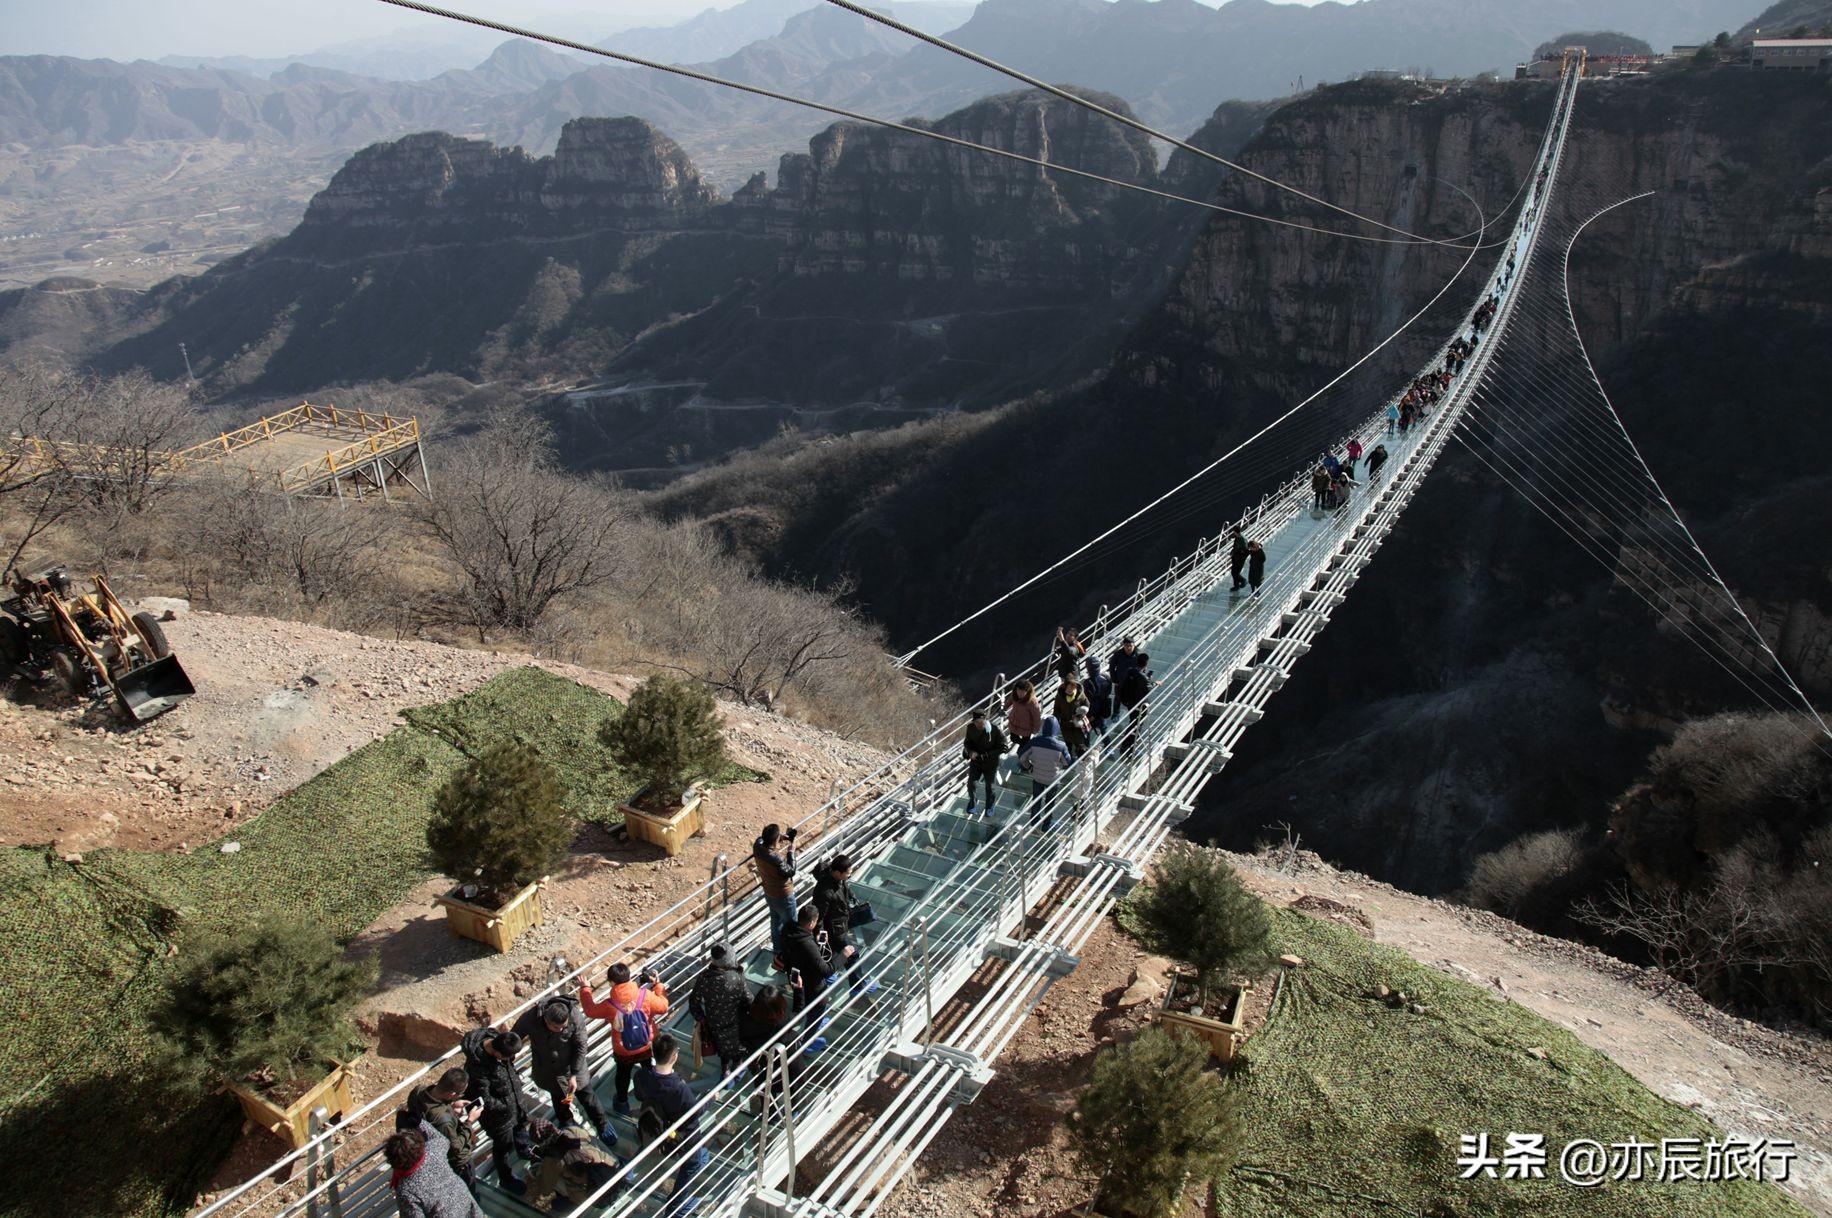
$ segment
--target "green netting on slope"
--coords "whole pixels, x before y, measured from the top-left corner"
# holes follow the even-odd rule
[[[409,725],[348,755],[229,835],[243,848],[225,856],[214,843],[186,856],[99,850],[74,866],[33,848],[0,851],[0,924],[9,936],[0,969],[0,1163],[34,1165],[0,1187],[0,1215],[154,1214],[184,1207],[237,1128],[233,1106],[162,1096],[143,1070],[149,1046],[145,1011],[163,976],[167,951],[188,927],[239,922],[275,912],[309,917],[344,937],[361,929],[430,874],[424,855],[424,829],[435,790],[476,745],[507,733],[521,735],[559,767],[575,807],[599,799],[610,781],[593,772],[602,752],[590,735],[617,704],[602,694],[534,668],[510,672],[455,701],[409,714]]]
[[[474,756],[507,739],[529,744],[559,773],[567,790],[569,809],[580,818],[614,826],[623,822],[618,806],[637,793],[637,780],[606,761],[597,733],[604,720],[616,711],[616,703],[600,695],[582,699],[575,691],[593,692],[535,667],[509,671],[463,699],[406,712],[410,724]],[[715,785],[764,780],[767,775],[730,762],[713,780]]]
[[[1279,949],[1305,956],[1307,966],[1288,977],[1272,1020],[1247,1045],[1246,1147],[1220,1189],[1225,1211],[1235,1218],[1429,1216],[1433,1218],[1579,1218],[1802,1216],[1806,1213],[1774,1186],[1747,1181],[1727,1184],[1622,1182],[1582,1189],[1557,1180],[1557,1150],[1576,1137],[1612,1141],[1723,1136],[1702,1118],[1655,1095],[1603,1055],[1543,1018],[1333,925],[1287,911],[1276,913]],[[1508,1132],[1543,1133],[1551,1156],[1546,1181],[1459,1181],[1456,1162],[1461,1134],[1489,1132],[1497,1149]],[[1415,998],[1428,1012],[1422,1016],[1366,996],[1382,984]],[[1544,1061],[1527,1050],[1546,1049]]]

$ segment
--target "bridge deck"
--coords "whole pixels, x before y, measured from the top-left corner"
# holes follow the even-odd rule
[[[1345,596],[1430,472],[1510,318],[1516,294],[1503,265],[1529,266],[1537,211],[1555,176],[1579,77],[1569,72],[1535,169],[1548,177],[1532,187],[1487,288],[1502,301],[1494,322],[1451,391],[1410,435],[1385,437],[1384,403],[1356,432],[1366,447],[1385,442],[1391,456],[1381,478],[1335,512],[1314,512],[1305,474],[1291,480],[1241,523],[1268,550],[1267,576],[1257,596],[1231,591],[1225,539],[1212,538],[1083,634],[1103,655],[1120,633],[1142,638],[1159,678],[1140,721],[1111,723],[1105,738],[1041,795],[1008,762],[990,815],[967,817],[956,719],[861,785],[865,801],[848,817],[843,800],[824,811],[844,817],[803,856],[853,855],[856,894],[872,903],[878,919],[861,931],[865,956],[830,989],[823,1023],[792,1022],[722,1086],[708,1067],[686,1071],[701,1100],[698,1135],[639,1148],[627,1120],[609,1130],[629,1162],[615,1190],[565,1212],[653,1216],[685,1213],[690,1193],[699,1213],[869,1217],[958,1105],[972,1101],[1001,1052],[1053,979],[1074,968],[1079,947],[1147,865]],[[704,913],[685,902],[587,966],[636,954],[632,944],[667,944],[644,959],[681,995],[699,972],[707,945],[724,941],[742,954],[752,984],[784,984],[768,953],[767,911],[758,892],[731,897],[729,871],[703,889]],[[386,1170],[371,1147],[392,1118],[388,1096],[355,1115],[345,1132],[353,1159],[318,1180],[315,1199],[335,1188],[348,1218],[392,1213]],[[812,1194],[796,1196],[794,1167],[887,1072],[906,1078],[890,1105],[848,1141]],[[236,1190],[203,1213],[303,1212],[306,1196],[271,1210],[253,1190]],[[480,1201],[490,1215],[523,1218],[536,1212],[496,1186],[481,1161]],[[933,1015],[991,962],[989,980],[939,1033]],[[610,1029],[600,1021],[591,1028],[589,1051],[608,1103]],[[680,1197],[672,1195],[672,1168],[701,1150],[709,1160]],[[690,1043],[693,1018],[682,1000],[664,1021],[663,1032]],[[1031,669],[1046,700],[1056,682],[1042,662]],[[1034,909],[1044,921],[1028,936],[1026,915]],[[528,1093],[530,1110],[544,1111],[546,1097]],[[306,1158],[334,1150],[326,1138]]]

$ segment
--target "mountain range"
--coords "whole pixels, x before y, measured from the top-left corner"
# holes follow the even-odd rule
[[[1226,98],[1269,98],[1293,92],[1301,81],[1339,80],[1370,68],[1421,66],[1446,75],[1508,69],[1544,39],[1578,27],[1617,29],[1660,46],[1739,26],[1751,16],[1749,0],[1541,0],[1528,14],[1510,0],[1368,0],[1307,6],[1235,0],[1214,8],[1190,0],[987,0],[977,6],[935,2],[890,5],[895,15],[932,30],[971,14],[951,35],[963,45],[1047,79],[1118,94],[1148,121],[1183,134],[1196,128]],[[724,133],[732,121],[784,131],[782,109],[750,98],[716,97],[703,85],[657,78],[621,67],[590,66],[574,55],[519,49],[505,61],[501,49],[476,69],[443,72],[423,81],[392,81],[294,63],[264,78],[219,67],[185,68],[41,56],[0,58],[0,140],[34,146],[117,143],[137,139],[204,138],[352,145],[426,128],[479,133],[501,141],[531,140],[533,151],[549,149],[565,119],[583,114],[632,114],[668,128],[704,163],[702,145],[730,142]],[[746,0],[730,9],[710,10],[674,28],[627,30],[604,45],[754,83],[793,86],[816,100],[898,117],[912,113],[938,116],[1002,86],[997,74],[833,8],[792,0]],[[814,130],[804,121],[749,167],[758,168]]]

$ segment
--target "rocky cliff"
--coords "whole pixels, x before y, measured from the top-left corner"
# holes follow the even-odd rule
[[[1474,856],[1547,824],[1597,823],[1647,751],[1646,727],[1737,701],[1739,693],[1701,652],[1653,628],[1645,606],[1612,590],[1608,573],[1467,456],[1454,450],[1282,695],[1278,711],[1250,733],[1195,830],[1241,844],[1283,821],[1353,865],[1429,891],[1460,885]],[[1823,358],[1827,295],[1832,122],[1821,81],[1725,70],[1586,84],[1567,156],[1564,199],[1576,217],[1648,188],[1657,195],[1589,228],[1572,262],[1578,320],[1615,405],[1694,531],[1810,689],[1832,686],[1832,570],[1826,565]],[[847,486],[844,512],[826,495],[804,513],[751,462],[724,484],[714,472],[684,483],[667,504],[724,515],[732,536],[788,571],[853,574],[869,607],[906,642],[924,638],[1187,476],[1336,372],[1430,297],[1463,257],[1453,250],[1366,244],[1220,215],[1207,222],[1171,285],[1093,389],[880,443],[804,450],[786,462],[785,486]],[[1275,113],[1241,153],[1251,167],[1411,231],[1447,238],[1474,228],[1468,193],[1496,217],[1514,196],[1550,108],[1549,90],[1527,82],[1444,90],[1373,83],[1323,89]],[[1321,422],[1203,485],[1184,509],[1158,516],[977,623],[969,639],[924,656],[941,671],[982,677],[983,657],[1036,647],[1055,621],[1084,617],[1290,472],[1331,425],[1361,413],[1442,334],[1443,317],[1430,318],[1319,405]],[[1217,196],[1229,205],[1330,226],[1343,220],[1224,177]],[[960,492],[996,475],[997,498]],[[1199,172],[1179,158],[1166,176]]]
[[[361,150],[312,201],[297,229],[196,279],[162,284],[88,352],[103,367],[145,366],[171,376],[178,342],[186,341],[198,376],[213,394],[304,392],[324,385],[445,370],[474,377],[605,379],[611,389],[686,382],[689,393],[618,392],[573,398],[559,415],[579,464],[627,469],[660,464],[690,444],[699,460],[769,437],[784,421],[846,431],[1064,383],[1099,366],[1160,290],[1201,214],[1113,187],[879,128],[839,123],[782,161],[774,189],[760,176],[728,200],[710,187],[675,142],[637,118],[573,120],[549,157],[442,133],[422,133]],[[989,98],[935,123],[937,131],[1130,182],[1156,182],[1156,159],[1144,138],[1056,98],[1025,92]],[[1252,130],[1253,107],[1241,107],[1221,137],[1232,149]],[[38,311],[44,302],[20,294],[0,309]]]

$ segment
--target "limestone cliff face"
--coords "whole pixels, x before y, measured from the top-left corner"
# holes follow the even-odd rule
[[[523,233],[557,233],[610,226],[680,222],[721,201],[677,144],[639,118],[577,119],[566,124],[553,156],[534,159],[521,150],[435,132],[415,135],[360,150],[310,203],[300,228],[286,242],[294,246],[335,248],[346,255],[387,230],[403,244],[496,239]]]
[[[433,131],[361,150],[314,199],[296,230],[192,281],[166,283],[147,294],[135,336],[100,345],[101,364],[163,367],[184,340],[200,378],[217,393],[302,391],[326,384],[445,371],[481,376],[691,382],[716,401],[764,402],[777,413],[732,430],[733,417],[638,419],[647,441],[630,443],[616,403],[592,407],[580,463],[598,464],[614,446],[620,469],[657,463],[688,439],[703,458],[758,439],[809,410],[847,430],[952,407],[992,403],[1096,371],[1157,294],[1202,214],[1089,180],[942,145],[915,134],[839,123],[784,160],[774,189],[759,175],[727,201],[711,188],[675,142],[638,117],[572,120],[549,157]],[[1144,138],[1052,96],[1023,92],[988,98],[934,123],[941,132],[1128,182],[1157,181],[1156,159]]]
[[[721,201],[717,191],[701,180],[698,170],[677,143],[639,118],[580,118],[566,124],[553,157],[544,163],[541,205],[552,210],[578,209],[652,213],[706,207]]]
[[[1239,845],[1281,820],[1356,867],[1431,890],[1455,888],[1475,855],[1549,824],[1595,823],[1646,754],[1648,727],[1749,700],[1709,657],[1654,622],[1653,615],[1465,451],[1455,448],[1282,696],[1283,710],[1248,736],[1197,828]],[[1817,439],[1832,422],[1823,388],[1826,325],[1832,320],[1832,126],[1821,83],[1742,72],[1684,72],[1644,79],[1585,83],[1551,221],[1558,233],[1625,195],[1656,192],[1589,225],[1572,252],[1571,283],[1578,323],[1608,393],[1650,465],[1765,636],[1810,691],[1832,691],[1832,566],[1824,542],[1831,488]],[[1384,334],[1435,290],[1457,255],[1344,242],[1224,217],[1208,224],[1164,306],[1116,361],[1117,381],[1164,412],[1207,410],[1223,429],[1266,416],[1249,389],[1286,405]],[[1247,164],[1402,227],[1443,237],[1466,230],[1467,203],[1430,179],[1455,181],[1493,209],[1510,198],[1538,139],[1551,98],[1542,87],[1510,84],[1440,94],[1403,85],[1333,89],[1279,112],[1243,154]],[[1223,201],[1334,224],[1336,220],[1252,188],[1224,182]],[[1389,362],[1401,366],[1442,333],[1430,328]],[[1510,346],[1550,342],[1524,326]],[[1315,762],[1316,740],[1332,742],[1327,760]],[[1721,606],[1715,587],[1694,592]]]
[[[798,277],[871,274],[907,281],[962,280],[1016,290],[1099,288],[1118,265],[1136,253],[1116,230],[1116,222],[1138,211],[1135,201],[1099,183],[881,128],[840,123],[813,139],[809,153],[783,157],[770,227],[796,245],[790,264]],[[932,125],[942,134],[1133,183],[1149,184],[1158,177],[1155,159],[1144,136],[1042,93],[1024,92],[986,99]],[[1123,100],[1091,93],[1102,104],[1125,112]]]

